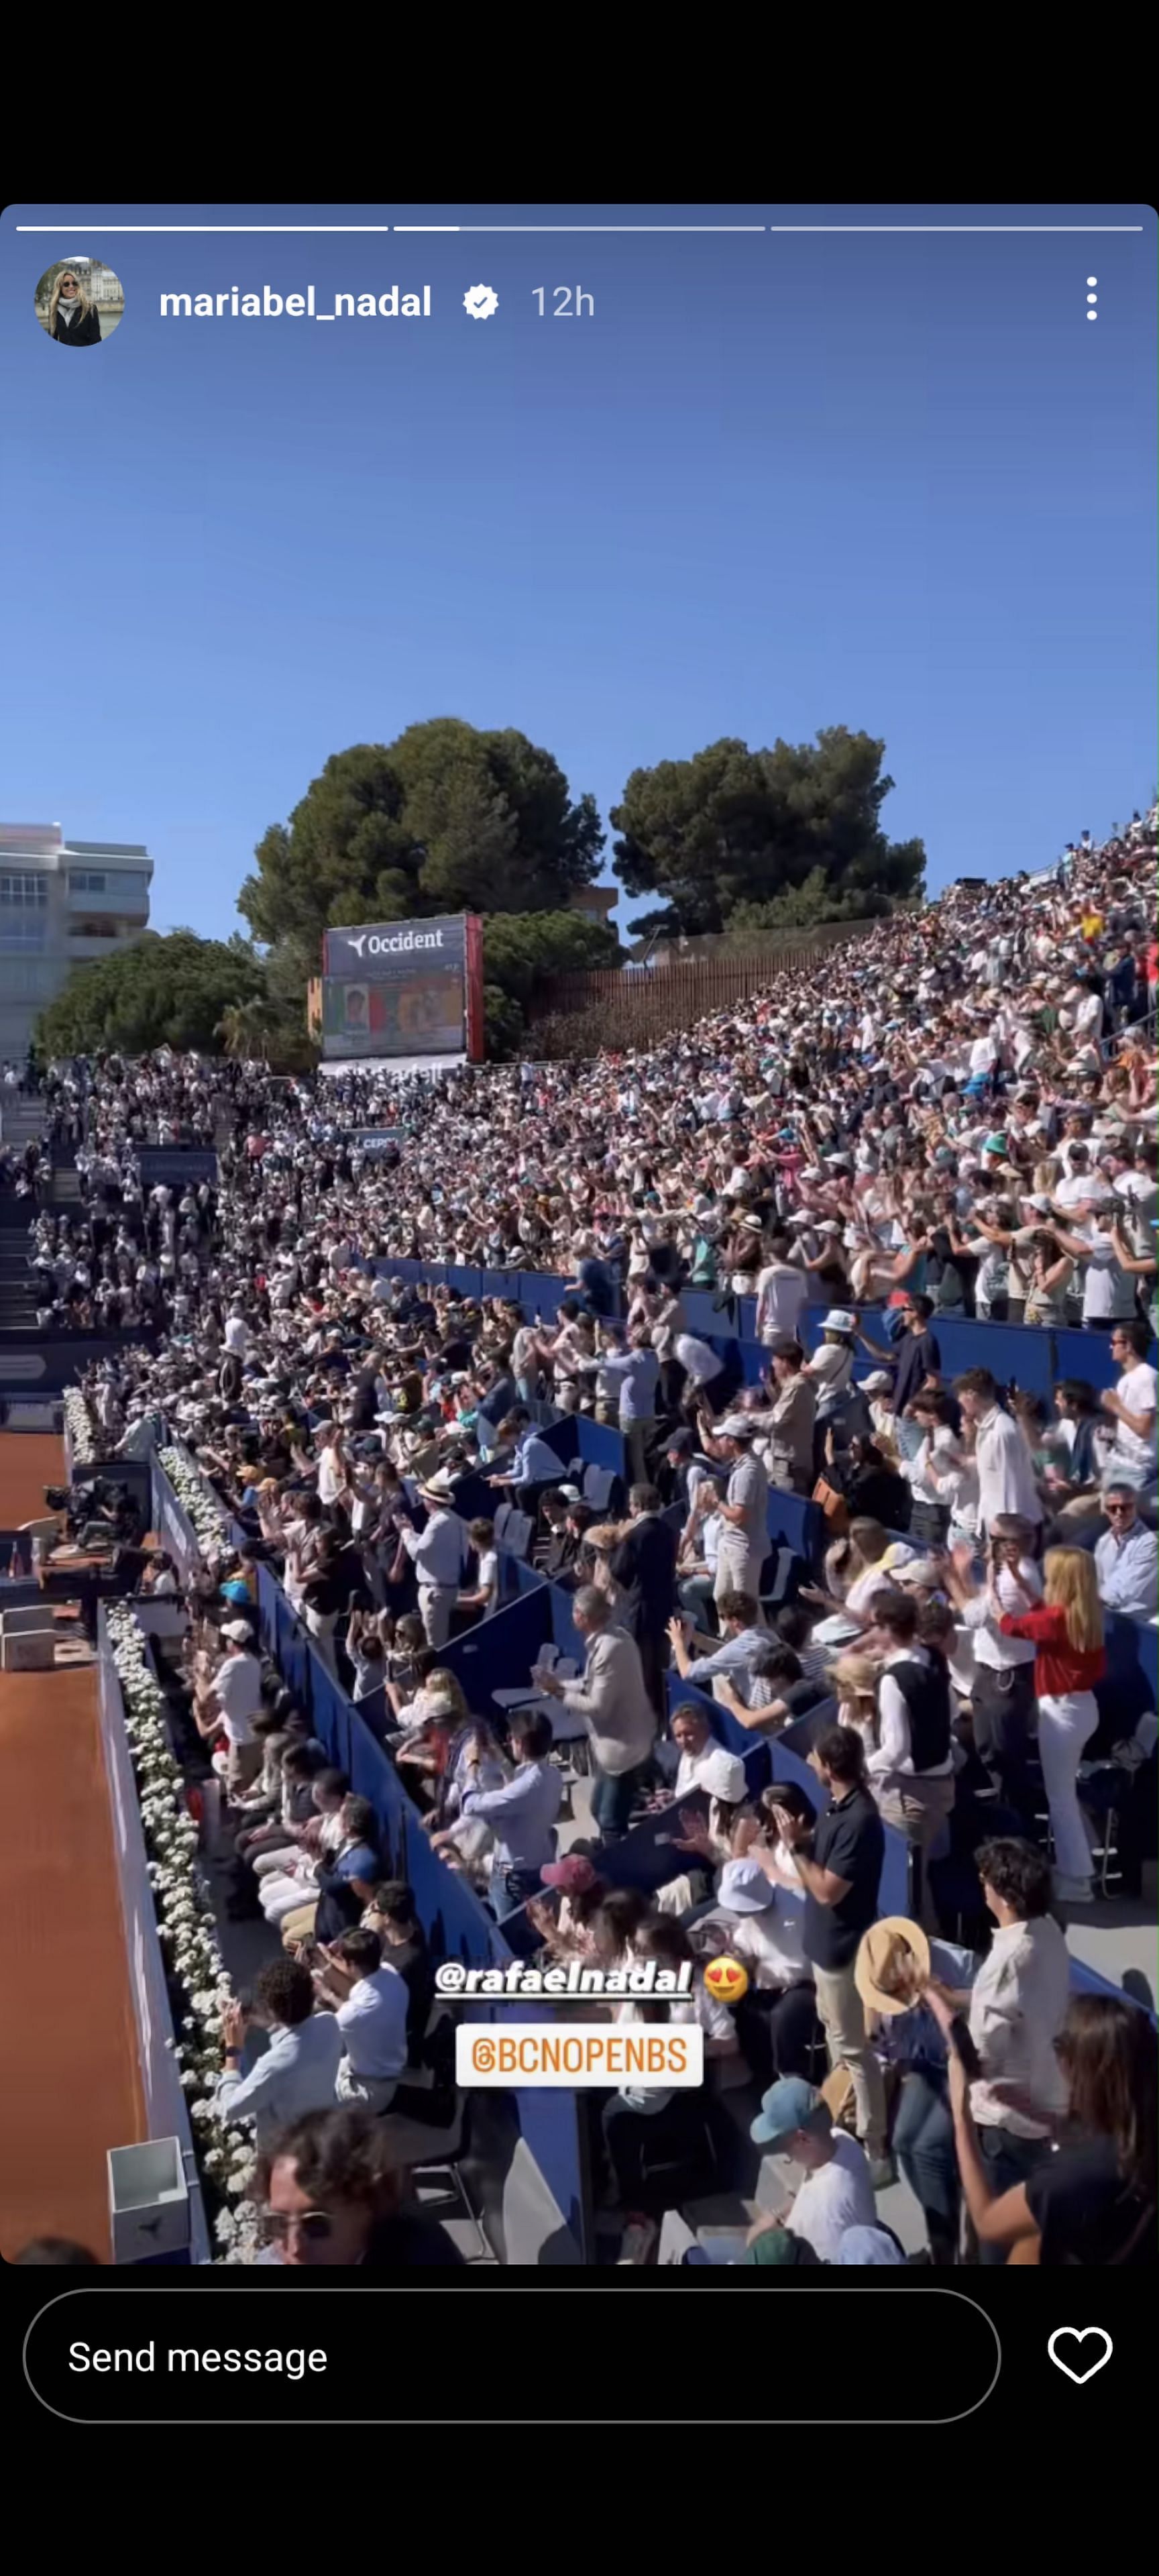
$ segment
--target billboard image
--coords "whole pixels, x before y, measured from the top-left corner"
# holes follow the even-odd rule
[[[383,982],[325,977],[323,981],[322,1041],[326,1052],[352,1058],[463,1052],[466,1045],[462,967],[455,973],[416,973],[405,980]]]
[[[321,986],[321,1035],[323,1056],[334,1061],[481,1052],[482,927],[467,915],[426,920],[333,928],[325,932]],[[474,985],[479,986],[475,1009],[470,1005]]]

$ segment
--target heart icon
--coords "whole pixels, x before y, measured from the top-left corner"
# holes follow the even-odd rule
[[[1101,2370],[1110,2359],[1113,2351],[1112,2339],[1106,2330],[1097,2326],[1084,2329],[1062,2328],[1055,2330],[1048,2342],[1048,2354],[1053,2363],[1077,2385],[1082,2386]],[[1069,2337],[1080,2345],[1092,2339],[1101,2347],[1097,2358],[1089,2362],[1085,2368],[1077,2369],[1061,2358],[1056,2347]]]

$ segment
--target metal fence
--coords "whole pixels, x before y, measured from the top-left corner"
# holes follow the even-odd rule
[[[829,924],[740,953],[715,953],[682,963],[671,951],[662,962],[619,969],[578,971],[544,979],[530,1000],[528,1053],[546,1059],[597,1054],[602,1048],[642,1046],[737,1003],[814,955],[865,935],[875,922]]]

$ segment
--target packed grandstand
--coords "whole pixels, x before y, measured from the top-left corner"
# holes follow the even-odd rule
[[[82,1584],[121,1674],[199,2173],[219,2259],[308,2264],[567,2259],[598,2263],[1087,2263],[1154,2260],[1155,2023],[1138,1995],[1082,1968],[1071,1932],[1093,1905],[1140,1899],[1156,1856],[1156,810],[1032,877],[958,887],[646,1051],[583,1062],[302,1076],[170,1055],[50,1063],[38,1079],[43,1133],[6,1155],[8,1185],[26,1198],[39,1327],[101,1336],[102,1355],[67,1397],[74,1544],[106,1516],[120,1545]],[[695,2094],[628,2079],[569,2106],[581,2145],[570,2204],[523,2101],[465,2103],[454,2081],[454,2008],[434,1985],[446,1958],[686,1968],[683,1998],[606,2002],[609,2020],[696,2022],[706,2078]],[[513,2140],[554,2209],[531,2255],[511,2210]],[[167,1665],[145,1658],[134,1605],[154,1599],[183,1613]],[[155,1480],[136,1520],[117,1473],[145,1461]],[[450,2169],[460,2198],[443,2224],[426,2182]],[[733,2002],[710,1963],[741,1963]]]

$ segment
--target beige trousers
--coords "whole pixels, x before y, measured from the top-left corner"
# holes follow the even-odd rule
[[[831,2068],[845,2067],[853,2084],[859,2136],[871,2160],[885,2154],[887,2115],[882,2069],[867,2036],[863,2004],[855,1982],[854,1961],[837,1971],[813,1967],[818,2012],[824,2028]]]

